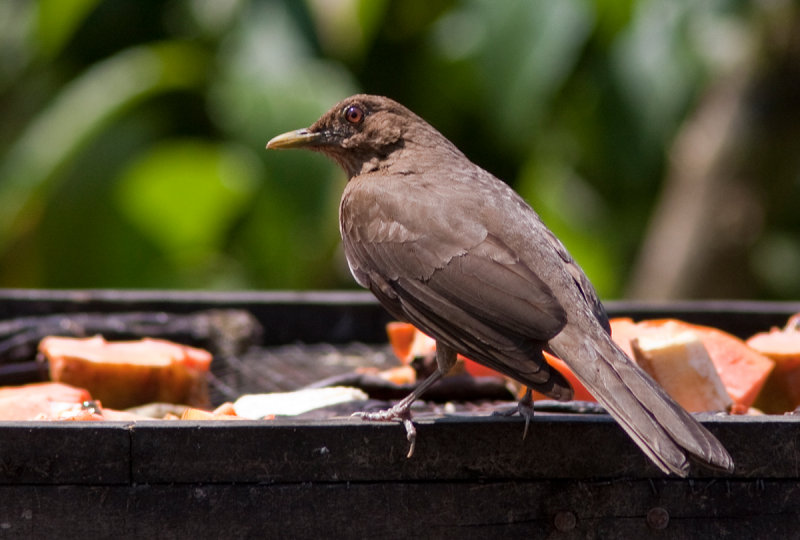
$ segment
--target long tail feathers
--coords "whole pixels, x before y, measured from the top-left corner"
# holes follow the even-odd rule
[[[665,472],[685,476],[689,473],[689,456],[708,467],[730,471],[734,470],[733,460],[719,441],[687,412],[670,398],[667,393],[627,356],[598,325],[591,325],[593,329],[587,334],[585,329],[568,326],[549,343],[551,350],[570,367],[577,377],[616,420],[650,459]]]

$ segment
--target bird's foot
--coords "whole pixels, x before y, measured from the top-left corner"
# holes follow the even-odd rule
[[[353,415],[369,421],[390,421],[399,420],[404,425],[410,445],[407,458],[412,457],[414,453],[417,433],[411,418],[411,406],[424,392],[444,376],[455,364],[457,356],[455,350],[437,341],[437,370],[423,381],[405,398],[389,409],[377,412],[360,412]]]
[[[405,404],[401,402],[391,408],[376,412],[355,412],[352,416],[361,418],[362,420],[383,422],[394,421],[401,421],[406,430],[407,438],[410,444],[407,458],[411,458],[414,454],[417,432],[412,420],[409,404]]]
[[[530,389],[528,389],[523,397],[516,405],[504,410],[498,411],[494,414],[502,416],[511,416],[518,414],[525,419],[525,425],[523,433],[523,440],[526,440],[530,422],[534,418],[535,412],[532,397],[532,393]]]

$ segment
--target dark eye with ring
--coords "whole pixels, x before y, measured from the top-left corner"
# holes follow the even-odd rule
[[[344,114],[345,118],[349,123],[354,124],[359,124],[363,121],[365,114],[362,108],[356,105],[350,105],[344,110]]]

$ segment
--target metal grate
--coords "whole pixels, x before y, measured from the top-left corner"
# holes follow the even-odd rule
[[[243,354],[238,356],[216,357],[212,363],[209,383],[211,400],[215,405],[238,398],[242,394],[292,391],[331,377],[352,373],[356,368],[373,367],[383,370],[399,364],[387,345],[373,345],[354,342],[341,345],[300,343],[271,347],[251,347]]]

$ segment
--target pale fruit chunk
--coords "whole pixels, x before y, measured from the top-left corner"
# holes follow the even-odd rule
[[[241,396],[234,402],[233,407],[236,415],[244,418],[255,419],[279,415],[288,416],[298,415],[319,408],[354,401],[365,401],[369,398],[362,390],[350,387],[327,387],[323,388],[308,388],[291,392],[262,394],[249,394]]]
[[[684,332],[692,332],[702,341],[728,393],[735,405],[731,412],[736,413],[744,412],[752,406],[774,366],[775,362],[749,347],[739,338],[716,328],[692,324],[674,319],[647,320],[635,323],[631,319],[618,318],[610,320],[613,339],[630,357],[634,356],[630,342],[635,338],[644,336],[656,338],[667,339]]]
[[[690,412],[717,411],[728,410],[733,402],[727,392],[701,339],[694,332],[683,332],[672,336],[664,337],[641,336],[632,340],[631,344],[636,361],[681,405]]]

